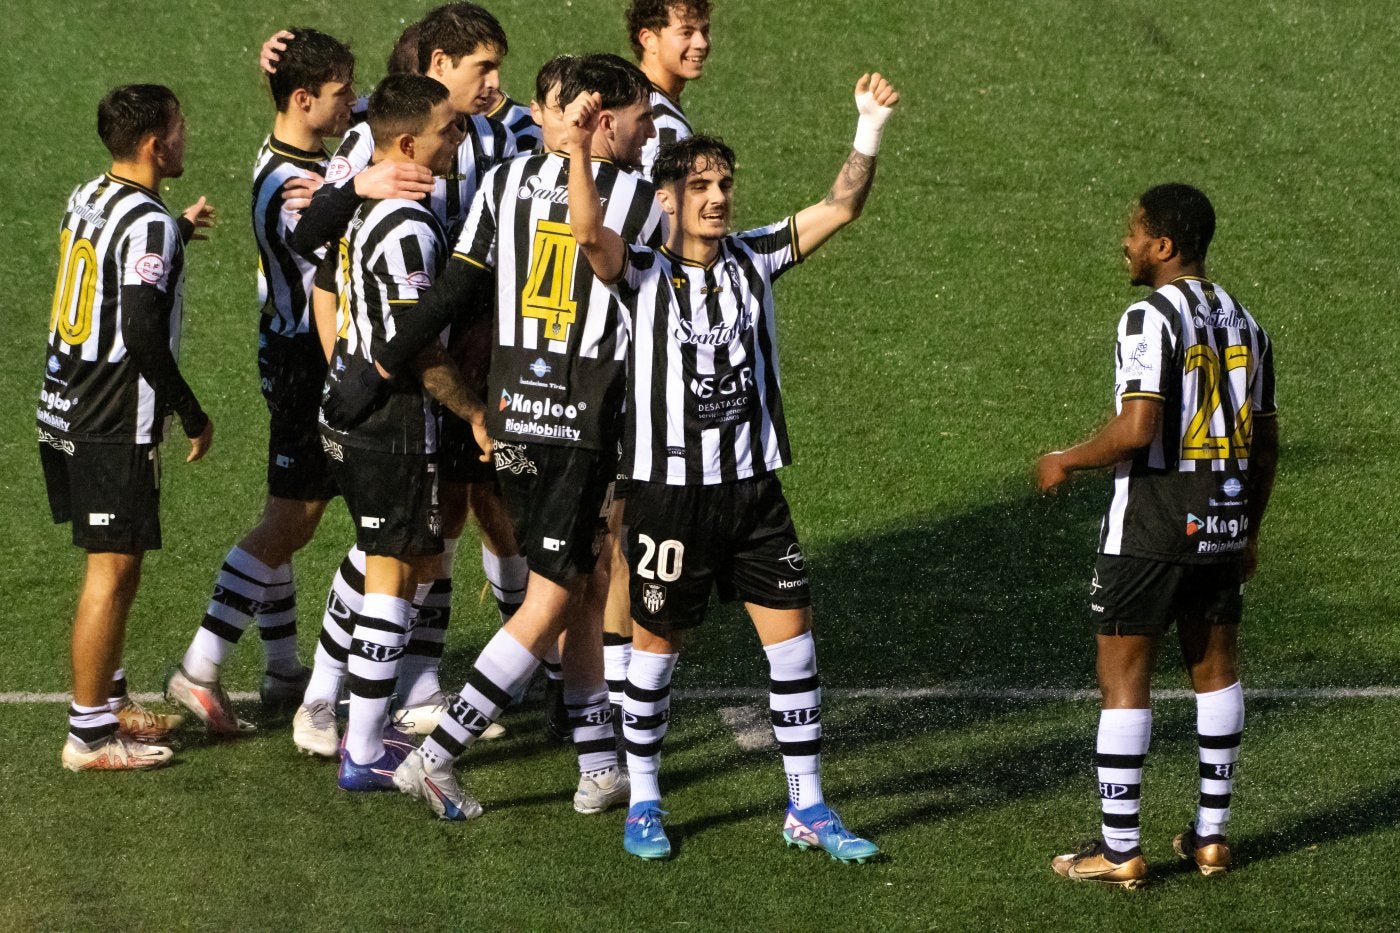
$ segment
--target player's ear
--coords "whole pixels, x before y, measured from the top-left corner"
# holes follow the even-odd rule
[[[637,37],[639,43],[642,47],[644,55],[647,53],[654,53],[659,39],[658,34],[650,29],[644,27],[638,31]]]
[[[443,73],[443,71],[451,62],[450,57],[441,49],[434,49],[431,54],[428,69],[423,73],[431,77],[435,77]]]
[[[530,103],[530,111],[532,118],[537,126],[543,126],[543,109],[539,102],[532,99]]]
[[[304,113],[310,110],[314,99],[307,89],[303,88],[297,88],[292,93],[290,102],[291,106]]]
[[[1176,255],[1178,251],[1173,240],[1166,236],[1156,237],[1153,248],[1154,257],[1157,261],[1161,262],[1169,260]]]
[[[658,203],[664,212],[670,215],[676,215],[678,206],[673,193],[669,186],[656,189],[655,197]]]
[[[411,160],[414,158],[416,143],[416,138],[413,134],[403,133],[397,139],[395,145],[398,151],[407,158]]]

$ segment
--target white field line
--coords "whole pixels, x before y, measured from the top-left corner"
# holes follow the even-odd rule
[[[726,727],[733,733],[736,742],[743,751],[754,751],[775,748],[776,744],[769,718],[765,716],[758,705],[723,707],[719,710],[719,714]]]
[[[922,687],[844,688],[823,688],[824,697],[832,698],[895,701],[926,699],[949,700],[1028,701],[1067,701],[1096,699],[1099,691],[1091,689],[1018,687],[990,688],[954,685]],[[1400,700],[1400,686],[1376,686],[1372,687],[1274,688],[1245,688],[1246,697],[1257,699],[1291,699],[1321,701],[1352,699]],[[714,688],[675,689],[672,697],[719,701],[767,700],[768,692],[763,688]],[[0,705],[54,704],[72,702],[69,693],[3,692],[0,696]],[[1193,694],[1188,689],[1154,690],[1153,698],[1173,700],[1189,699]],[[232,700],[241,702],[259,699],[257,692],[245,691],[230,693]],[[148,703],[161,699],[159,693],[135,693],[137,702]]]

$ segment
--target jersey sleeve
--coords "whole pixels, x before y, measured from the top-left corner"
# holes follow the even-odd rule
[[[1145,398],[1163,401],[1166,395],[1164,380],[1169,372],[1173,343],[1168,322],[1156,308],[1146,302],[1141,302],[1128,308],[1119,320],[1115,356],[1115,397],[1118,402],[1134,398]]]
[[[349,129],[327,167],[325,180],[328,185],[343,186],[356,174],[368,167],[373,153],[373,140],[367,123],[359,123]]]
[[[485,269],[494,269],[496,262],[496,240],[497,222],[494,199],[491,195],[497,185],[500,167],[493,167],[487,174],[475,195],[453,251],[454,257]]]
[[[1272,417],[1277,415],[1272,340],[1261,331],[1261,359],[1255,383],[1252,391],[1253,415]]]
[[[385,243],[375,270],[385,287],[387,300],[393,305],[416,303],[421,295],[431,288],[440,271],[440,259],[437,233],[425,223],[405,223],[396,237]]]
[[[170,293],[171,275],[176,263],[176,250],[182,248],[182,242],[177,225],[169,215],[153,211],[145,218],[131,225],[121,250],[122,286],[150,286],[164,293]]]
[[[794,215],[781,221],[759,228],[738,234],[737,238],[751,251],[757,264],[770,281],[775,280],[788,269],[802,261],[803,257],[798,246]]]

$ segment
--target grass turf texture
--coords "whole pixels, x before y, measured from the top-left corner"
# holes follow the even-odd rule
[[[696,129],[720,132],[740,152],[738,224],[757,226],[823,195],[850,141],[854,76],[881,67],[903,91],[866,217],[779,286],[786,400],[798,463],[783,475],[813,566],[823,675],[827,686],[1090,686],[1093,666],[1082,604],[1105,482],[1087,477],[1049,504],[1031,496],[1027,469],[1036,454],[1084,435],[1111,404],[1111,328],[1130,299],[1117,246],[1129,201],[1149,184],[1178,178],[1204,187],[1221,217],[1209,269],[1268,326],[1277,343],[1284,457],[1243,635],[1247,684],[1272,687],[1395,684],[1400,638],[1395,629],[1395,446],[1398,271],[1381,251],[1395,177],[1396,38],[1383,5],[1236,4],[926,3],[917,13],[856,4],[751,0],[717,8],[710,72],[684,100]],[[1396,899],[1382,879],[1399,855],[1393,701],[1252,704],[1235,824],[1242,870],[1216,882],[1168,870],[1170,844],[1193,800],[1189,704],[1161,703],[1144,807],[1147,852],[1162,883],[1138,895],[1077,888],[1050,875],[1048,859],[1097,827],[1090,772],[1094,705],[841,701],[828,702],[827,786],[853,828],[872,833],[892,858],[856,869],[779,850],[780,782],[774,753],[739,753],[707,704],[681,701],[664,768],[680,853],[673,865],[640,865],[620,852],[618,816],[579,818],[567,807],[571,757],[536,744],[533,714],[508,718],[517,738],[471,757],[470,779],[489,812],[464,828],[436,824],[406,800],[346,798],[333,790],[329,768],[293,756],[284,726],[235,749],[192,742],[165,774],[104,777],[58,771],[59,706],[0,706],[5,821],[0,826],[0,927],[366,926],[887,928],[1181,926],[1202,915],[1257,929],[1392,922]],[[254,3],[173,9],[140,0],[112,19],[84,3],[50,3],[7,11],[11,47],[0,106],[9,149],[0,182],[0,287],[8,299],[0,480],[5,492],[0,691],[66,689],[66,639],[82,560],[48,519],[33,446],[33,414],[64,197],[107,164],[92,125],[96,102],[112,84],[160,80],[180,93],[190,124],[187,177],[166,185],[172,209],[207,194],[221,214],[213,240],[190,247],[184,367],[218,429],[211,459],[187,468],[181,441],[166,452],[163,551],[149,556],[125,656],[136,689],[153,689],[193,634],[222,554],[255,520],[263,496],[265,416],[255,373],[255,255],[246,217],[252,158],[272,117],[253,62],[262,37],[289,22],[314,25],[354,42],[367,89],[402,24],[427,8]],[[505,86],[524,98],[537,64],[558,50],[625,49],[618,1],[492,5],[513,40]],[[733,611],[716,611],[681,667],[680,686],[761,686],[765,673],[754,638]],[[493,625],[470,546],[464,546],[445,682],[457,684]],[[316,605],[351,532],[339,505],[299,561],[304,654],[314,642]],[[247,645],[228,673],[231,688],[255,689],[258,650]],[[1162,684],[1181,683],[1167,651]]]

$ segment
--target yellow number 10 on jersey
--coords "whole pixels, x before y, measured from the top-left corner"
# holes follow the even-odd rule
[[[57,334],[64,343],[75,346],[84,344],[91,335],[96,283],[96,257],[94,245],[86,237],[74,241],[72,231],[64,229],[60,241],[60,259],[51,315],[50,331]]]
[[[1225,364],[1223,370],[1218,355],[1209,345],[1198,344],[1190,347],[1185,354],[1184,371],[1198,371],[1197,407],[1182,437],[1182,460],[1212,460],[1233,458],[1248,459],[1252,433],[1252,407],[1247,388],[1242,402],[1235,416],[1235,426],[1229,437],[1209,435],[1210,427],[1216,411],[1221,408],[1221,376],[1228,380],[1230,371],[1243,368],[1248,374],[1252,370],[1250,348],[1243,345],[1228,346],[1225,351]]]

